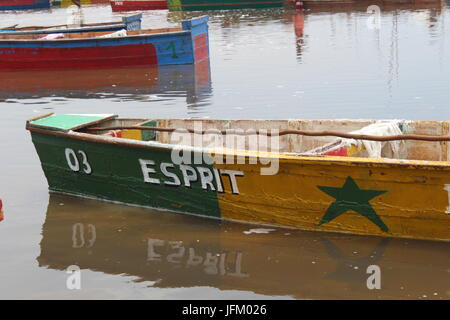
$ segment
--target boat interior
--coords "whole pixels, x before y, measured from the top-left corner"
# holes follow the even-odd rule
[[[37,34],[15,35],[2,35],[0,32],[0,40],[63,40],[78,39],[101,38],[114,37],[133,36],[153,34],[174,32],[178,32],[183,31],[181,27],[175,27],[171,28],[162,28],[154,29],[136,30],[128,31],[124,29],[119,31],[100,31],[98,32],[94,31],[90,32],[70,33],[57,33],[56,29],[54,34]]]
[[[361,120],[225,120],[195,119],[162,119],[158,120],[144,119],[128,119],[112,118],[82,128],[77,131],[98,135],[107,135],[118,138],[153,141],[168,144],[179,144],[195,146],[210,147],[227,148],[245,150],[273,151],[277,152],[319,156],[327,155],[378,158],[438,161],[448,161],[449,157],[448,142],[407,140],[383,141],[384,142],[340,138],[335,136],[307,136],[296,134],[289,134],[271,137],[263,132],[270,132],[274,134],[287,130],[298,130],[315,132],[324,131],[380,136],[400,136],[406,134],[437,136],[449,136],[449,121]],[[145,126],[162,128],[177,129],[177,135],[175,140],[173,132],[165,132],[141,129]],[[229,131],[221,140],[217,138],[217,131]],[[203,135],[193,134],[184,129],[190,129],[199,132],[203,131]],[[134,129],[129,126],[139,126],[140,129]],[[187,137],[180,140],[180,135]],[[202,139],[194,138],[201,135]],[[259,130],[259,135],[254,133]]]
[[[33,26],[17,27],[17,25],[3,28],[0,29],[4,29],[18,31],[30,31],[37,30],[60,29],[64,29],[69,28],[69,25],[65,24],[63,25],[43,26]],[[116,21],[114,22],[94,23],[84,24],[80,24],[79,27],[91,27],[107,25],[112,25],[123,24],[123,22],[121,21]]]

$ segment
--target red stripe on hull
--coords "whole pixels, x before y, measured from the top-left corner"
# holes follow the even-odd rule
[[[32,5],[36,2],[33,0],[10,0],[8,1],[0,1],[0,7],[3,6],[15,6],[28,5]]]
[[[116,12],[125,11],[150,10],[160,10],[167,9],[167,2],[165,1],[111,1],[111,2],[112,11]]]
[[[135,66],[146,65],[157,65],[158,63],[155,47],[151,44],[139,44],[135,45],[106,46],[70,48],[16,48],[0,49],[0,69],[6,70],[11,69],[50,69],[73,68],[90,68],[113,67]]]
[[[206,34],[203,34],[199,35],[194,38],[195,52],[195,61],[200,61],[208,57],[209,55],[209,50],[208,46],[207,35]]]

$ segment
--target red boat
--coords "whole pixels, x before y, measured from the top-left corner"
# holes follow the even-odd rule
[[[111,3],[112,11],[116,12],[125,11],[149,10],[159,10],[168,9],[166,0],[111,0],[110,3]]]

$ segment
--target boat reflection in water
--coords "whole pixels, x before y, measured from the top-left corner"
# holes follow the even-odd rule
[[[367,0],[349,1],[341,0],[319,1],[311,0],[313,1],[304,0],[304,9],[297,9],[285,10],[283,18],[283,22],[287,24],[292,22],[296,39],[296,53],[298,62],[302,63],[302,57],[310,44],[306,42],[309,35],[304,33],[305,23],[312,22],[317,15],[331,13],[335,14],[342,13],[346,13],[349,25],[355,20],[355,13],[362,14],[375,14],[375,9],[370,10],[369,7],[378,6],[381,16],[391,17],[392,25],[386,24],[385,28],[393,28],[397,26],[397,21],[400,10],[407,10],[411,12],[420,12],[428,15],[428,28],[432,31],[437,28],[436,19],[444,12],[445,6],[442,0],[407,0],[403,1],[375,0]],[[333,15],[330,18],[330,25],[331,33],[335,32],[336,25],[333,21]],[[309,41],[313,42],[318,40],[311,36]],[[369,26],[373,29],[380,29],[380,26]],[[397,31],[393,29],[392,34],[397,34]],[[357,30],[356,23],[355,25],[355,31]],[[367,24],[371,21],[367,19]],[[364,25],[363,28],[368,25]]]
[[[276,229],[266,234],[245,232],[257,226],[217,221],[77,198],[70,196],[51,194],[42,234],[41,253],[38,258],[39,266],[63,271],[70,265],[114,275],[128,275],[137,277],[137,281],[153,281],[153,288],[170,288],[208,286],[224,290],[243,290],[271,296],[287,296],[297,298],[388,298],[416,298],[448,299],[450,292],[450,280],[448,273],[450,262],[450,243],[339,235],[330,233],[310,232]],[[367,282],[371,275],[370,266],[380,267],[381,290],[368,289]]]
[[[430,9],[442,7],[443,0],[330,0],[326,1],[310,0],[303,0],[304,8],[306,10],[313,13],[336,12],[366,11],[369,6],[377,5],[382,11],[409,10]]]
[[[115,97],[128,98],[134,100],[148,100],[150,95],[157,95],[159,100],[167,98],[185,96],[189,104],[199,102],[210,96],[212,90],[211,84],[209,59],[193,65],[182,65],[133,67],[89,70],[60,70],[38,71],[0,71],[1,86],[0,91],[0,102],[10,99],[22,99],[52,97],[79,98],[94,98]]]
[[[53,7],[60,8],[66,8],[75,4],[71,1],[73,0],[54,0],[51,2],[51,6]],[[91,5],[109,5],[110,1],[108,0],[79,0],[79,1],[82,6]]]

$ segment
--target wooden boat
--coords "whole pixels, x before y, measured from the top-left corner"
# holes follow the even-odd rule
[[[13,10],[20,10],[41,9],[46,9],[50,8],[50,0],[0,0],[0,11]]]
[[[166,0],[110,0],[111,7],[113,12],[131,11],[142,10],[163,10],[168,8]]]
[[[284,0],[243,0],[225,1],[207,0],[209,1],[201,0],[167,0],[169,10],[174,11],[188,11],[211,10],[241,9],[248,8],[263,8],[282,7],[284,4]]]
[[[158,29],[138,30],[130,31],[122,30],[112,34],[107,32],[90,32],[61,34],[61,33],[44,36],[40,34],[22,35],[0,35],[0,70],[35,69],[93,68],[106,67],[119,67],[145,65],[156,65],[189,64],[201,61],[209,57],[208,20],[207,16],[182,22],[182,27]]]
[[[111,22],[88,24],[83,24],[76,28],[71,27],[67,25],[45,26],[37,26],[21,27],[13,26],[0,29],[0,34],[4,36],[7,35],[15,35],[38,34],[67,33],[94,32],[98,32],[115,31],[124,29],[129,31],[141,29],[142,13],[127,17],[122,17],[122,22]]]
[[[139,206],[157,208],[207,217],[312,230],[359,234],[450,241],[450,169],[448,141],[449,121],[301,120],[205,120],[181,119],[121,119],[114,115],[57,115],[51,114],[27,121],[26,127],[30,132],[51,191]]]

